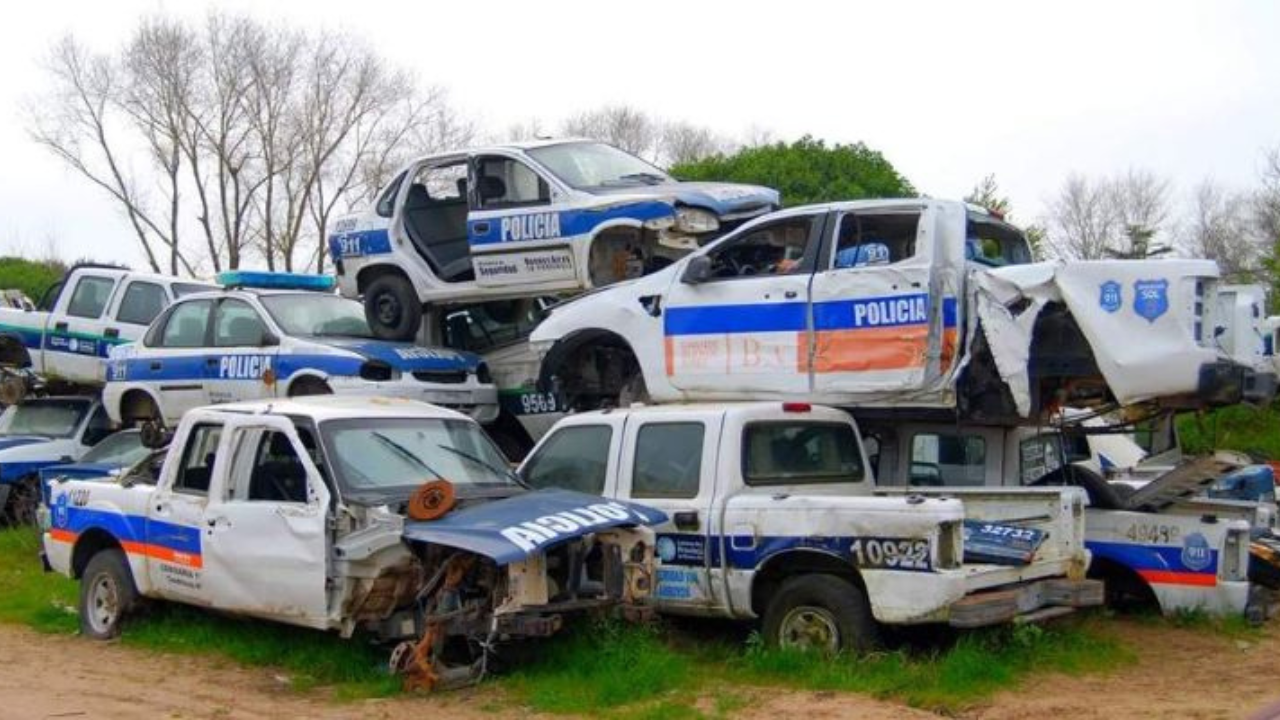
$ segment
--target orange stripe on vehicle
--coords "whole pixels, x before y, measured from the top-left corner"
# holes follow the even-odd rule
[[[824,331],[815,332],[816,337],[812,371],[819,373],[838,372],[850,372],[918,368],[924,366],[928,344],[928,327],[923,325],[906,325],[902,326]]]
[[[1139,575],[1150,583],[1180,585],[1213,587],[1217,585],[1217,578],[1215,574],[1156,570],[1138,570]]]
[[[69,543],[74,543],[78,535],[77,533],[63,529],[53,528],[49,530],[49,538],[55,541]]]
[[[664,338],[664,349],[665,371],[668,377],[674,375],[674,344],[671,336]]]
[[[144,556],[150,558],[197,569],[202,568],[202,557],[160,546],[141,542],[123,541],[121,544],[126,553]]]
[[[943,332],[943,337],[941,355],[941,372],[945,373],[950,370],[951,366],[956,354],[958,339],[958,334],[956,328],[946,328]]]

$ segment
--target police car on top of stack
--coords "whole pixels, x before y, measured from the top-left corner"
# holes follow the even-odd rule
[[[112,348],[102,399],[112,420],[126,424],[158,423],[171,428],[188,409],[213,403],[321,394],[401,397],[420,400],[464,412],[482,423],[492,421],[498,414],[497,394],[484,361],[472,353],[374,339],[360,303],[334,296],[332,277],[282,273],[236,271],[219,274],[218,281],[225,289],[185,296],[156,318],[140,341]]]

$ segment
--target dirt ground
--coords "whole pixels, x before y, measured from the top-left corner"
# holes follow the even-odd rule
[[[297,693],[271,671],[248,669],[214,659],[159,654],[66,636],[46,636],[17,626],[0,626],[0,718],[146,718],[338,718],[447,717],[458,720],[483,717],[526,717],[531,714],[491,696],[492,688],[426,697],[336,703],[322,691]],[[1111,674],[1090,677],[1042,676],[960,715],[975,720],[1007,720],[1039,718],[1280,718],[1280,624],[1274,624],[1265,635],[1241,641],[1204,631],[1125,621],[1118,624],[1123,637],[1139,656],[1137,662]],[[931,713],[853,694],[742,688],[749,700],[740,718],[802,717],[813,720],[857,717],[872,720],[939,717]]]

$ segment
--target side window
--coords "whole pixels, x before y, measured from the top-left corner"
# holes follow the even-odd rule
[[[265,326],[256,311],[245,302],[233,299],[225,299],[219,303],[215,312],[214,329],[214,347],[258,347],[262,345],[265,334]]]
[[[58,280],[47,289],[36,304],[36,309],[40,311],[48,312],[52,311],[64,287],[64,280]]]
[[[919,211],[901,211],[888,213],[850,213],[842,216],[838,227],[833,268],[840,269],[892,264],[910,258],[915,254],[917,233],[920,215]]]
[[[90,416],[82,436],[82,444],[86,446],[96,445],[112,433],[111,423],[104,406],[98,405]]]
[[[126,289],[115,317],[119,322],[139,325],[149,325],[168,303],[163,287],[157,284],[146,282],[134,281]]]
[[[608,462],[608,454],[612,437],[612,428],[602,425],[583,425],[563,428],[554,432],[524,466],[522,474],[524,482],[535,488],[555,487],[594,494],[603,493]]]
[[[945,435],[926,433],[915,435],[912,440],[909,473],[909,484],[927,486],[981,486],[985,484],[986,472],[985,439],[976,435]]]
[[[390,218],[394,213],[394,204],[400,188],[405,176],[404,172],[393,180],[379,198],[376,207],[376,212],[379,216]]]
[[[255,454],[253,468],[250,475],[247,496],[248,501],[262,501],[307,503],[307,477],[305,468],[287,435],[277,431],[262,432]]]
[[[860,482],[865,478],[857,437],[851,426],[837,423],[762,422],[749,424],[744,432],[743,474],[747,485],[762,485]]]
[[[82,318],[95,319],[101,317],[116,281],[110,277],[92,276],[86,276],[80,278],[73,292],[66,311],[68,315]]]
[[[427,167],[420,170],[415,177],[415,183],[424,186],[429,198],[437,203],[450,202],[465,203],[467,194],[467,164],[462,162],[447,165]]]
[[[786,275],[809,271],[811,264],[812,246],[816,246],[816,239],[812,231],[815,221],[813,216],[791,218],[759,227],[740,237],[726,243],[708,254],[712,265],[711,276],[719,279],[766,275]]]
[[[166,320],[159,344],[161,347],[176,348],[192,348],[204,346],[212,304],[212,300],[197,300],[177,305]]]
[[[208,492],[223,426],[218,425],[204,424],[193,428],[182,457],[182,462],[175,479],[173,489],[179,492],[204,495]]]
[[[635,498],[693,498],[699,494],[705,425],[695,422],[679,423],[652,423],[642,426],[637,434],[631,496]]]
[[[1061,443],[1059,437],[1055,435],[1041,435],[1021,441],[1019,448],[1020,463],[1019,474],[1019,481],[1021,485],[1029,485],[1061,467],[1062,463]]]
[[[476,161],[476,195],[480,209],[496,209],[542,205],[550,202],[550,188],[546,181],[526,165],[513,159],[501,157],[482,157]]]

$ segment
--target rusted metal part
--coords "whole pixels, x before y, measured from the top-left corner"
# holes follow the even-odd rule
[[[444,665],[442,657],[450,616],[437,616],[429,612],[425,629],[421,638],[413,646],[411,652],[398,648],[392,659],[392,669],[402,675],[404,687],[407,691],[422,690],[429,691],[444,686],[454,686],[455,682],[469,678],[475,665],[466,666],[465,672],[459,673],[459,668],[450,668]],[[475,562],[475,556],[460,554],[450,557],[443,570],[443,579],[430,604],[436,606],[440,597],[456,592]]]
[[[456,496],[453,484],[448,481],[441,479],[424,483],[411,494],[407,506],[407,514],[411,519],[426,521],[438,519],[452,510],[456,503]]]

